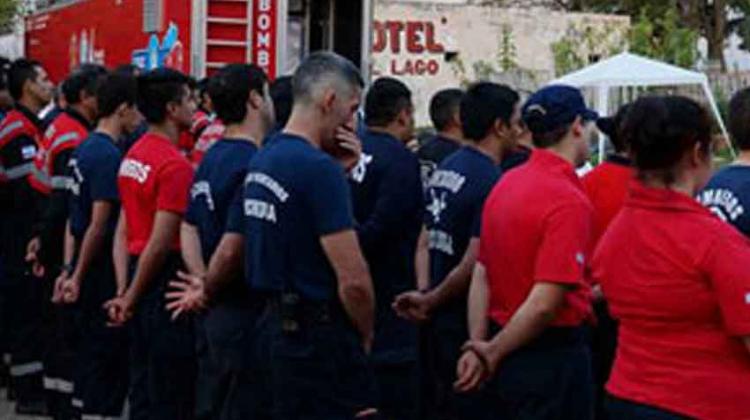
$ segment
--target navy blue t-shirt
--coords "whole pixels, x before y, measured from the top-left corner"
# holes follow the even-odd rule
[[[719,170],[712,178],[703,190],[698,194],[698,200],[720,218],[734,226],[746,236],[750,237],[750,166],[738,165],[732,165]]]
[[[327,154],[316,148],[303,137],[282,133],[274,138],[250,160],[242,194],[234,198],[226,230],[245,234],[246,278],[251,289],[264,292],[297,292],[303,299],[322,302],[337,300],[337,283],[336,276],[320,242],[320,237],[354,228],[350,195],[342,166]]]
[[[76,239],[81,241],[90,223],[94,201],[119,201],[119,196],[117,184],[117,177],[121,159],[121,153],[111,137],[101,132],[92,132],[74,151],[68,164],[72,174],[71,178],[69,202],[71,232]],[[116,224],[117,214],[109,218],[108,234],[113,235]]]
[[[258,150],[256,145],[247,140],[239,139],[222,138],[210,148],[202,160],[195,174],[190,193],[190,199],[185,217],[186,222],[196,227],[198,231],[202,250],[203,259],[207,263],[213,254],[226,230],[229,208],[237,192],[242,186],[247,170],[249,162]]]
[[[424,214],[424,223],[429,235],[430,270],[431,288],[436,288],[461,261],[472,238],[479,237],[482,208],[485,200],[500,176],[500,170],[489,157],[474,147],[464,146],[444,160],[437,168],[428,183],[425,199],[427,204]],[[460,299],[439,311],[438,318],[465,325],[466,309],[466,299]]]
[[[391,305],[395,297],[402,292],[415,289],[416,279],[414,259],[424,211],[423,191],[418,158],[401,141],[387,134],[366,131],[362,137],[363,154],[358,165],[352,170],[350,178],[357,234],[372,275],[377,307],[375,326],[375,335],[372,354],[375,359],[385,362],[396,362],[414,359],[416,355],[416,329],[413,324],[397,316]]]

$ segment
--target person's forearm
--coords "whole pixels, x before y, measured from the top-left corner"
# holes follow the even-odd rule
[[[470,286],[473,266],[466,263],[461,263],[452,270],[449,273],[441,284],[437,287],[429,292],[431,303],[430,307],[440,307],[450,302],[465,296]]]
[[[121,212],[113,242],[113,249],[112,254],[115,273],[116,284],[118,293],[125,290],[127,286],[127,277],[129,261],[129,256],[126,243],[126,227],[124,213]]]
[[[418,290],[427,290],[430,285],[430,270],[428,234],[425,228],[423,228],[419,237],[415,258],[415,269],[417,281],[417,286]]]
[[[74,256],[75,250],[75,240],[72,234],[71,230],[70,221],[68,220],[65,224],[65,233],[63,247],[63,263],[66,265],[72,264]]]
[[[345,310],[356,329],[359,331],[363,339],[367,340],[371,340],[373,336],[374,326],[374,308],[375,304],[373,288],[367,286],[370,282],[361,281],[345,283],[339,287],[339,297]]]
[[[557,311],[564,303],[564,293],[561,286],[555,285],[537,285],[532,290],[529,296],[514,314],[500,332],[493,337],[491,341],[496,355],[501,359],[529,343],[541,334],[555,318]],[[544,296],[541,288],[560,288],[555,297]]]
[[[80,249],[74,273],[74,277],[79,279],[82,282],[86,275],[92,262],[97,255],[104,244],[107,230],[106,225],[92,222],[87,229],[80,245]]]
[[[137,266],[134,278],[130,286],[127,291],[133,301],[137,302],[152,282],[162,268],[167,258],[171,251],[171,241],[165,240],[153,240],[153,237],[148,243],[138,260]]]
[[[210,300],[236,278],[241,277],[243,272],[242,259],[244,252],[244,242],[243,238],[240,234],[226,233],[222,238],[216,250],[212,256],[205,279],[205,291],[207,296]]]
[[[202,276],[206,274],[207,270],[206,264],[203,259],[201,245],[199,235],[196,227],[184,222],[181,224],[180,237],[182,258],[188,271],[193,275]]]
[[[485,267],[481,264],[477,263],[474,270],[469,291],[468,306],[468,324],[470,338],[474,340],[484,340],[487,335],[487,314],[489,303],[489,298]]]

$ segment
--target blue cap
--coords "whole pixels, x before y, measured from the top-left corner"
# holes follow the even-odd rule
[[[522,117],[525,123],[532,132],[544,133],[552,131],[560,127],[571,123],[579,116],[585,121],[595,121],[598,117],[597,112],[588,108],[579,89],[565,85],[552,85],[542,88],[531,95],[523,106]]]

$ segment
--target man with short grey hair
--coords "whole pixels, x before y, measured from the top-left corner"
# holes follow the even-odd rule
[[[347,60],[335,54],[319,52],[313,54],[300,65],[293,78],[294,107],[288,123],[282,132],[272,138],[251,160],[242,194],[238,196],[230,210],[228,230],[244,233],[246,279],[252,290],[269,298],[269,309],[259,325],[259,334],[270,347],[275,409],[280,419],[337,419],[370,418],[377,415],[374,378],[369,370],[366,354],[372,344],[374,301],[372,282],[355,233],[350,196],[344,171],[352,167],[359,159],[360,147],[353,130],[353,115],[359,106],[363,83],[356,68]]]

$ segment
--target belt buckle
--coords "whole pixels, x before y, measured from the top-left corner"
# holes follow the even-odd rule
[[[300,328],[300,327],[299,323],[295,320],[289,319],[285,319],[283,320],[282,321],[282,331],[286,333],[291,333],[298,332]]]

